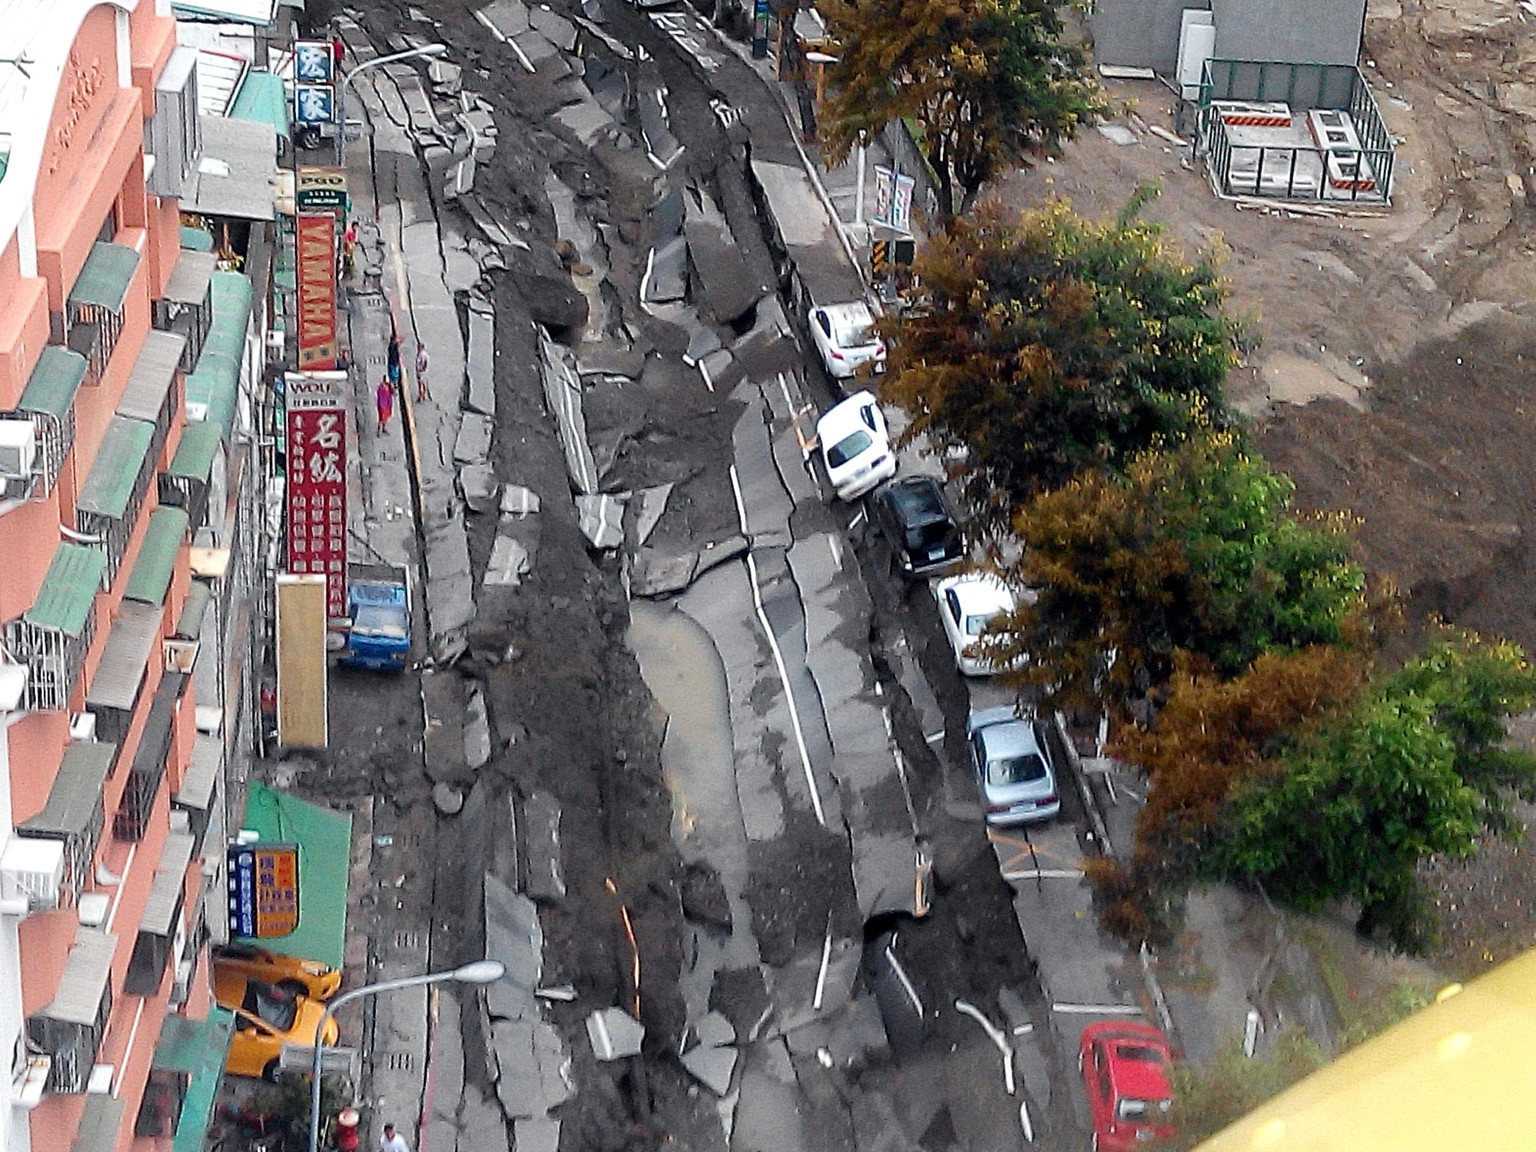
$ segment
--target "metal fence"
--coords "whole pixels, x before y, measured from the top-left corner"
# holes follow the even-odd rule
[[[1394,157],[1393,141],[1362,74],[1352,65],[1211,59],[1203,66],[1198,105],[1198,138],[1218,192],[1292,200],[1384,204],[1390,199]],[[1228,124],[1217,102],[1282,103],[1303,123],[1313,113],[1319,121],[1339,122],[1338,113],[1347,113],[1354,132],[1349,143],[1326,146],[1263,141],[1256,134]]]

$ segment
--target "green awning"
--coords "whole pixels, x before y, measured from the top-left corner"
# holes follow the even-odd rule
[[[170,477],[207,483],[210,477],[213,461],[220,443],[220,429],[216,424],[209,422],[189,422],[184,429],[175,454],[167,473]]]
[[[48,344],[44,349],[17,404],[17,410],[49,414],[61,420],[67,417],[77,391],[86,374],[88,363],[84,356],[58,345]]]
[[[338,968],[343,965],[352,817],[299,799],[252,780],[249,785],[246,812],[241,828],[255,831],[260,841],[299,844],[299,923],[294,932],[284,937],[269,937],[254,942],[277,954],[324,963]]]
[[[186,402],[203,405],[206,409],[204,420],[217,426],[222,437],[228,436],[232,429],[237,400],[241,365],[252,306],[252,286],[240,273],[220,272],[211,276],[210,287],[212,306],[211,326],[195,369],[185,382]]]
[[[163,604],[172,579],[179,550],[188,528],[189,518],[185,510],[173,507],[160,507],[151,514],[142,544],[124,592],[125,598],[152,604]]]
[[[73,637],[81,636],[93,604],[96,592],[100,590],[106,565],[106,553],[99,548],[71,543],[60,543],[44,579],[36,601],[24,615],[24,620],[32,626],[61,632]]]
[[[100,306],[115,312],[121,311],[129,286],[140,262],[140,254],[132,248],[105,242],[96,242],[93,247],[69,295],[69,303]]]
[[[270,125],[280,137],[287,139],[290,134],[287,90],[282,77],[266,71],[251,70],[246,72],[227,113],[228,118],[253,121]]]
[[[201,252],[212,252],[214,245],[214,238],[212,232],[207,229],[184,225],[180,226],[180,248]]]
[[[120,519],[124,516],[153,441],[155,427],[149,423],[114,414],[76,503],[79,512]]]
[[[174,1135],[173,1152],[199,1152],[203,1147],[214,1103],[224,1072],[224,1067],[233,1030],[234,1013],[212,1005],[207,1020],[196,1020],[174,1015],[165,1019],[152,1059],[152,1069],[188,1075],[189,1081]]]

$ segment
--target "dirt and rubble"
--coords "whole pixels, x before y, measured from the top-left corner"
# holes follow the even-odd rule
[[[1228,385],[1231,403],[1249,418],[1266,457],[1294,478],[1301,507],[1346,510],[1359,518],[1360,557],[1371,573],[1391,581],[1416,619],[1433,614],[1536,651],[1536,602],[1526,582],[1536,566],[1536,406],[1528,387],[1536,350],[1528,325],[1536,289],[1536,78],[1527,49],[1536,18],[1512,0],[1371,0],[1360,67],[1397,146],[1392,207],[1314,217],[1217,198],[1204,167],[1150,126],[1172,132],[1174,94],[1160,82],[1104,82],[1131,110],[1119,120],[1139,141],[1124,147],[1091,130],[1058,161],[1016,173],[998,186],[1005,203],[1026,208],[1063,196],[1085,215],[1112,215],[1142,180],[1157,180],[1162,194],[1145,210],[1187,254],[1214,248],[1250,348]],[[1530,946],[1529,845],[1492,844],[1477,862],[1437,864],[1426,873],[1445,927],[1431,960],[1452,975],[1469,976]]]

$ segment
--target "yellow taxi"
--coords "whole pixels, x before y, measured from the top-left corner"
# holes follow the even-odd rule
[[[315,961],[302,960],[276,954],[254,945],[231,944],[214,951],[213,963],[216,970],[222,969],[315,1000],[328,1001],[339,989],[342,977],[341,970]]]
[[[226,1071],[231,1074],[275,1080],[283,1045],[314,1047],[325,1010],[323,1003],[299,993],[249,978],[231,969],[214,964],[214,990],[217,1003],[235,1014],[235,1029],[226,1061]],[[325,1030],[319,1042],[324,1046],[334,1045],[340,1032],[333,1017],[325,1021]]]

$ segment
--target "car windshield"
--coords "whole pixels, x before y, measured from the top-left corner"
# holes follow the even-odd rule
[[[246,994],[242,1007],[278,1031],[287,1032],[292,1028],[297,1018],[297,1000],[267,985],[252,981],[247,984]]]
[[[863,323],[849,324],[845,323],[834,328],[834,339],[838,346],[845,349],[860,347],[875,343],[877,339],[874,327],[871,323]]]
[[[1141,1120],[1157,1115],[1167,1113],[1171,1107],[1171,1099],[1149,1100],[1129,1097],[1120,1099],[1116,1112],[1118,1119],[1132,1121]]]
[[[867,450],[873,443],[873,438],[868,432],[857,430],[834,445],[827,449],[827,462],[830,467],[841,467],[854,459]]]
[[[354,630],[371,635],[405,639],[406,633],[400,621],[398,612],[377,607],[364,605],[357,608],[354,616],[353,625]]]
[[[1030,753],[1021,756],[989,760],[987,766],[987,782],[994,785],[1022,784],[1045,779],[1047,772],[1045,762],[1038,754]]]
[[[966,616],[964,626],[966,635],[972,637],[980,636],[983,632],[1000,614],[993,613]]]

